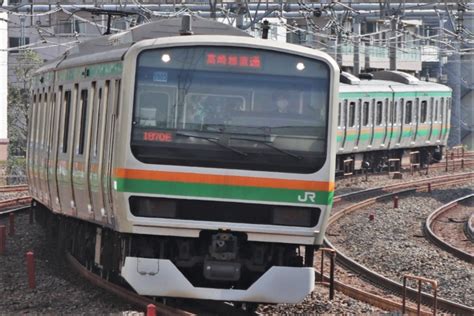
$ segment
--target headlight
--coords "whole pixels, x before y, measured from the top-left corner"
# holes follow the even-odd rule
[[[318,208],[289,207],[277,207],[279,206],[273,208],[272,217],[272,223],[276,225],[295,226],[309,227],[313,227],[317,225],[319,217],[321,210]]]
[[[162,199],[142,197],[133,196],[129,198],[130,208],[131,211],[134,216],[143,217],[173,218],[175,218],[177,209],[176,202],[173,200]]]

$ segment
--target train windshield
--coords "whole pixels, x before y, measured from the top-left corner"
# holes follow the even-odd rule
[[[137,159],[146,163],[254,170],[300,173],[313,173],[320,169],[326,160],[329,95],[329,67],[321,61],[280,52],[230,47],[182,47],[178,48],[147,50],[139,55],[137,62],[132,129],[131,151]]]

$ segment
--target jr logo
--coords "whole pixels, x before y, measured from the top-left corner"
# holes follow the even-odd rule
[[[310,202],[315,203],[316,197],[316,193],[312,192],[304,192],[304,194],[302,195],[298,195],[298,201],[303,202]]]

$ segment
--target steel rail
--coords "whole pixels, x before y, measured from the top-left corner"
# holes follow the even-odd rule
[[[453,246],[436,235],[432,228],[433,225],[436,220],[445,213],[458,206],[459,203],[470,199],[474,198],[474,194],[470,194],[450,202],[442,206],[430,214],[425,221],[424,230],[426,237],[433,243],[442,249],[448,252],[461,259],[470,263],[474,263],[474,256],[469,253],[462,250]]]
[[[24,197],[0,201],[0,216],[8,215],[9,213],[13,213],[19,211],[21,211],[25,209],[24,207],[18,208],[17,207],[21,205],[22,206],[31,204],[32,199],[30,198],[32,197],[26,196],[28,197]]]
[[[84,278],[94,285],[100,287],[117,296],[138,306],[144,310],[146,310],[148,305],[152,304],[156,306],[156,311],[158,315],[172,316],[175,315],[189,316],[194,314],[156,302],[150,298],[142,296],[105,280],[99,276],[88,270],[79,263],[70,253],[66,252],[66,258],[71,267]]]
[[[0,192],[12,192],[27,191],[28,189],[28,185],[14,185],[12,186],[0,186]]]
[[[334,204],[337,204],[343,201],[352,199],[365,194],[374,193],[390,192],[396,190],[407,188],[415,187],[420,188],[427,185],[432,183],[436,186],[436,184],[432,181],[438,182],[454,180],[457,181],[460,174],[464,177],[474,177],[474,172],[467,172],[451,175],[446,175],[440,176],[433,178],[413,180],[411,181],[378,187],[348,193],[335,196],[333,200]]]
[[[382,188],[377,188],[369,190],[364,190],[363,194],[370,192],[377,192],[377,190],[388,189],[394,191],[383,195],[367,199],[352,205],[341,210],[332,215],[329,220],[328,226],[335,222],[343,216],[387,198],[397,195],[405,194],[410,192],[422,190],[427,183],[432,183],[432,187],[451,185],[465,182],[465,177],[474,173],[463,173],[452,176],[443,176],[435,178],[415,181],[408,183],[392,185]],[[378,287],[386,289],[401,296],[403,292],[403,285],[384,276],[358,263],[347,256],[339,250],[325,237],[324,241],[324,245],[335,250],[337,254],[336,259],[341,265],[354,272]],[[457,314],[474,314],[474,308],[444,299],[438,297],[438,308],[450,312]],[[429,306],[433,306],[433,296],[423,292],[421,295],[421,302]],[[363,297],[354,297],[384,309],[385,303],[372,299],[366,299]],[[409,298],[413,299],[417,298],[418,292],[412,288],[407,288],[407,293]],[[343,195],[347,200],[351,195],[354,197],[361,194],[361,191]],[[347,285],[341,285],[348,288],[344,289],[348,295],[352,292]],[[403,189],[403,190],[396,191],[395,189]],[[375,305],[376,303],[381,305]]]

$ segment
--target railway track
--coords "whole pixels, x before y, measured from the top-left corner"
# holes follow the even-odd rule
[[[339,219],[348,214],[371,205],[377,202],[394,197],[396,195],[400,195],[422,190],[430,190],[431,188],[465,183],[466,178],[474,176],[474,172],[468,172],[455,175],[450,175],[427,179],[417,180],[406,183],[402,183],[345,194],[335,197],[334,202],[333,214],[329,221],[329,226],[333,224]],[[387,278],[369,269],[353,260],[334,247],[326,236],[325,241],[326,246],[335,250],[337,255],[337,262],[344,267],[370,282],[378,287],[400,296],[403,294],[403,285]],[[383,309],[390,310],[401,310],[402,304],[384,298],[378,295],[340,283],[336,283],[336,289],[352,297],[366,302]],[[438,308],[449,313],[462,314],[474,314],[474,308],[447,300],[438,298],[437,302]],[[421,295],[421,301],[426,307],[434,308],[434,296],[423,292]],[[411,299],[416,299],[419,293],[411,288],[407,288],[407,296]],[[416,313],[417,310],[408,308],[409,312]],[[356,199],[359,202],[353,203]]]
[[[113,294],[145,311],[147,310],[148,305],[153,304],[158,315],[179,315],[184,316],[188,315],[205,314],[248,315],[253,313],[242,310],[225,303],[209,301],[179,300],[172,305],[182,304],[184,307],[177,307],[163,304],[156,301],[149,297],[139,295],[132,291],[108,281],[99,276],[80,264],[71,254],[65,252],[65,258],[70,267],[78,274],[95,286],[102,288],[108,292]],[[7,216],[15,213],[26,212],[31,209],[31,197],[24,197],[0,201],[0,216]],[[24,186],[17,186],[13,187],[2,187],[3,192],[19,192],[28,189]]]
[[[456,246],[445,240],[437,233],[437,229],[434,227],[436,222],[444,219],[444,221],[449,220],[448,216],[449,212],[450,212],[461,204],[474,200],[474,194],[470,194],[468,195],[448,203],[439,208],[429,215],[425,222],[424,231],[427,238],[433,243],[442,249],[467,262],[474,263],[474,257],[471,253],[464,250]],[[457,240],[463,237],[465,238],[462,228],[459,235],[450,228],[449,234],[457,236]]]
[[[474,177],[474,172],[441,176],[434,179],[424,179],[374,188],[337,196],[334,199],[334,214],[330,220],[330,224],[346,214],[392,196],[431,188],[459,183],[465,181],[466,177]],[[154,304],[159,314],[170,315],[192,315],[192,312],[157,303],[149,298],[143,297],[104,280],[80,265],[71,255],[66,255],[67,260],[75,270],[96,285],[102,287],[144,309],[149,304]],[[337,253],[337,259],[339,263],[374,283],[397,294],[401,293],[401,284],[388,279],[358,264],[335,249]],[[386,310],[401,310],[401,303],[377,295],[336,281],[335,288],[349,296]],[[0,216],[13,212],[25,210],[29,207],[13,208],[18,206],[31,203],[31,197],[23,197],[0,202]],[[472,308],[438,298],[438,305],[440,309],[450,312],[464,314],[474,312]],[[428,307],[433,299],[430,294],[422,293],[422,300]],[[221,311],[225,311],[235,314],[243,313],[229,306],[220,307]],[[3,192],[11,192],[25,190],[24,186],[19,186]],[[409,288],[408,297],[414,298],[417,293]],[[344,208],[345,204],[356,200],[362,201]],[[408,306],[406,310],[410,313],[416,313],[416,309]],[[327,246],[334,248],[330,242],[326,239]],[[421,315],[430,314],[425,311],[421,311]],[[201,311],[204,305],[200,304]]]
[[[0,193],[7,192],[14,192],[27,191],[28,189],[28,185],[15,185],[11,186],[0,186]]]

